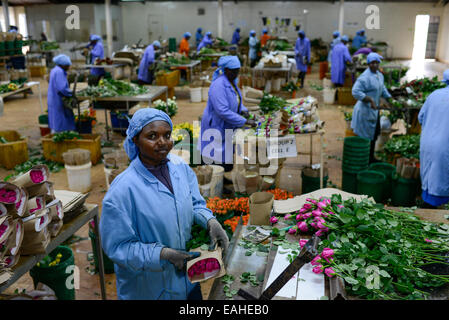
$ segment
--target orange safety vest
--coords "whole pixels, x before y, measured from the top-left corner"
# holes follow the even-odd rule
[[[188,56],[189,52],[189,42],[184,38],[183,38],[180,43],[179,51],[180,53],[186,55],[184,56]]]

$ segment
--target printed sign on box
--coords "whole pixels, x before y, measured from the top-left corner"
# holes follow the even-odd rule
[[[267,139],[267,151],[268,159],[296,157],[297,156],[296,139],[295,135],[288,135],[284,137],[275,137]]]

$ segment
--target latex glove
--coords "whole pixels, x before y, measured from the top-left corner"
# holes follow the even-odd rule
[[[246,124],[252,127],[256,127],[257,125],[257,123],[252,119],[248,119],[246,122]]]
[[[246,118],[249,118],[250,116],[249,112],[247,111],[242,111],[241,115]]]
[[[229,239],[226,232],[222,227],[220,223],[214,218],[208,221],[207,228],[211,239],[210,248],[214,248],[217,243],[222,249],[223,256],[229,245]]]
[[[186,266],[186,262],[195,258],[199,257],[201,254],[200,252],[190,252],[190,253],[185,251],[177,250],[166,247],[164,247],[161,251],[160,255],[160,259],[165,260],[167,260],[175,266],[177,270],[184,271]]]

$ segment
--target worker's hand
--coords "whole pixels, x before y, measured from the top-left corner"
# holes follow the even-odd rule
[[[189,252],[178,250],[173,249],[166,247],[164,247],[161,251],[160,255],[160,259],[165,260],[167,260],[174,265],[177,269],[181,271],[185,271],[187,261],[191,260],[200,256],[202,254],[199,252]]]
[[[215,243],[216,244],[222,248],[222,250],[223,257],[229,245],[229,239],[226,232],[218,221],[214,218],[213,218],[208,221],[207,228],[211,239],[210,248],[211,248],[215,247]]]
[[[257,124],[253,119],[249,119],[246,121],[246,125],[248,125],[252,127],[256,127],[257,125]]]
[[[242,111],[241,114],[242,116],[248,119],[250,116],[249,112],[247,111]]]
[[[371,99],[371,103],[370,101],[371,107],[372,109],[377,110],[378,109],[374,101],[374,99]]]

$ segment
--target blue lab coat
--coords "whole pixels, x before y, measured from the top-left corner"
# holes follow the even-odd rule
[[[91,56],[91,64],[94,64],[96,59],[104,59],[104,50],[103,45],[101,41],[97,41],[97,42],[93,47],[90,52]],[[105,70],[102,68],[91,68],[91,74],[94,75],[101,76],[105,74]]]
[[[204,36],[202,40],[198,46],[197,48],[197,52],[199,52],[201,49],[202,48],[213,44],[212,38],[211,38],[208,36]]]
[[[332,50],[331,63],[331,80],[334,84],[338,84],[343,85],[345,81],[346,66],[346,62],[352,61],[352,59],[348,49],[345,44],[341,43],[336,44]]]
[[[149,70],[150,65],[154,63],[155,59],[155,52],[153,44],[150,45],[146,47],[139,66],[138,77],[138,79],[143,81],[147,83],[151,83],[152,81]]]
[[[376,74],[372,73],[369,68],[362,73],[353,86],[352,91],[353,97],[358,100],[354,108],[351,124],[351,127],[356,135],[365,138],[372,140],[374,139],[376,125],[379,111],[371,108],[371,104],[361,101],[368,95],[374,99],[376,106],[379,106],[381,96],[382,98],[390,98],[391,96],[386,88],[384,84],[384,78],[381,72],[377,70]]]
[[[196,42],[197,48],[198,46],[201,42],[203,38],[203,37],[202,33],[198,32],[197,31],[195,36],[196,38]]]
[[[205,228],[209,219],[213,218],[213,214],[206,206],[206,202],[200,193],[196,176],[192,169],[179,157],[169,154],[168,166],[173,187],[174,195],[141,163],[140,157],[136,157],[125,171],[115,178],[104,198],[100,226],[102,245],[106,254],[115,264],[115,270],[117,282],[118,299],[185,300],[195,285],[188,280],[187,274],[176,270],[168,260],[160,260],[160,253],[163,247],[167,247],[178,250],[185,250],[187,241],[191,239],[191,228],[194,223],[198,224]]]
[[[449,107],[449,87],[436,90],[428,96],[418,115],[418,119],[422,126],[420,141],[420,171],[422,186],[422,190],[426,191],[431,195],[441,197],[449,197]]]
[[[330,45],[330,49],[328,55],[328,59],[327,57],[328,62],[331,62],[332,51],[336,44],[340,43],[341,41],[340,37],[336,37],[338,38],[334,38],[331,42]]]
[[[62,96],[72,96],[72,91],[70,90],[67,78],[67,72],[63,70],[60,66],[56,66],[51,70],[47,97],[49,127],[56,132],[67,131],[71,131],[76,129],[73,112],[63,106]]]
[[[234,31],[232,39],[231,44],[238,44],[240,40],[241,36],[240,38],[240,33],[236,31]]]
[[[239,100],[236,92],[231,84],[225,75],[221,75],[215,80],[211,84],[208,95],[209,95],[207,105],[203,113],[201,124],[201,140],[207,140],[200,142],[201,150],[203,156],[214,160],[221,163],[233,163],[233,151],[232,136],[225,136],[225,129],[236,129],[242,127],[246,123],[246,119],[239,114]],[[221,134],[221,141],[215,141],[215,138],[203,136],[207,129],[216,129],[215,134]],[[236,84],[237,91],[240,98],[240,113],[249,110],[242,104],[242,94]],[[230,152],[225,152],[225,143],[230,139],[227,144]],[[214,152],[208,152],[213,147]]]
[[[302,72],[306,72],[308,68],[307,62],[310,63],[311,55],[311,49],[310,40],[306,37],[302,39],[298,37],[295,44],[295,54],[296,66],[297,70],[301,71]],[[306,65],[303,61],[303,56],[307,57],[307,61]]]
[[[253,60],[257,59],[257,51],[256,47],[257,45],[257,38],[254,36],[250,36],[249,39],[249,57],[252,61]]]
[[[357,35],[353,37],[352,43],[352,47],[358,49],[362,47],[363,45],[367,43],[367,39],[366,36]]]

